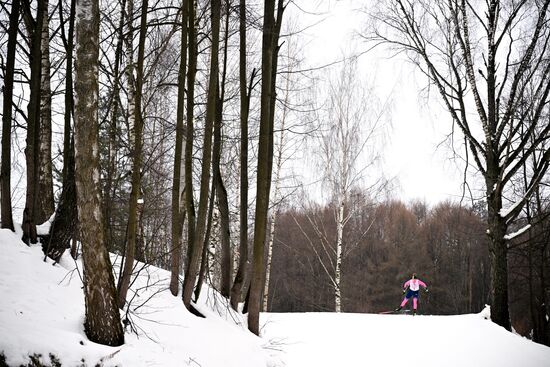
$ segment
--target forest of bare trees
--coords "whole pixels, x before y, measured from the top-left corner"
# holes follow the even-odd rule
[[[414,271],[430,285],[430,294],[421,298],[422,312],[437,314],[476,313],[490,303],[494,322],[550,346],[550,198],[548,194],[550,155],[550,62],[547,57],[550,37],[548,1],[488,1],[482,15],[469,1],[394,1],[365,8],[372,17],[372,29],[362,35],[367,42],[405,53],[440,95],[453,121],[449,128],[464,145],[464,162],[483,179],[486,194],[481,198],[432,204],[395,200],[390,183],[377,168],[379,135],[388,134],[389,106],[364,85],[356,57],[347,57],[328,68],[301,69],[300,32],[288,13],[301,10],[287,0],[162,0],[155,2],[131,0],[0,0],[0,62],[2,83],[1,227],[20,232],[29,247],[40,242],[45,255],[58,262],[65,250],[82,259],[86,311],[85,330],[89,340],[110,345],[124,344],[123,316],[130,306],[129,287],[143,263],[171,270],[170,291],[188,311],[201,316],[194,305],[205,283],[219,291],[236,311],[247,313],[249,331],[260,335],[260,311],[292,312],[297,311],[374,312],[396,308],[401,296],[400,286]],[[325,200],[307,200],[301,180],[290,165],[296,153],[314,145]],[[119,267],[113,268],[113,259],[123,259]]]

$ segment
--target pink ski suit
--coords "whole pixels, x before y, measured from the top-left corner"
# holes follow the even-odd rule
[[[403,290],[409,288],[406,295],[401,304],[399,308],[401,308],[406,305],[406,304],[411,297],[413,298],[413,308],[416,313],[418,302],[418,293],[421,285],[427,290],[427,285],[422,281],[414,277],[403,284]]]

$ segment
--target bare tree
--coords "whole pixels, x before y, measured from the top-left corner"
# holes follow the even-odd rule
[[[254,229],[253,261],[248,312],[248,329],[259,336],[259,313],[262,299],[261,295],[263,288],[265,276],[264,255],[267,225],[267,216],[268,212],[273,160],[273,113],[275,97],[276,69],[276,63],[279,46],[279,34],[285,5],[282,0],[278,0],[277,13],[275,19],[275,0],[264,0],[264,18],[262,44],[262,77],[260,123],[257,178],[256,207]]]
[[[247,59],[246,52],[247,48],[246,35],[246,0],[240,0],[239,7],[239,79],[240,101],[240,197],[239,258],[239,262],[233,285],[231,291],[231,295],[230,299],[232,308],[238,311],[238,305],[241,300],[245,277],[249,263],[248,256],[248,138],[248,119],[250,104],[250,94],[254,75],[254,71],[250,81],[250,86],[247,92]]]
[[[127,232],[127,239],[124,266],[122,277],[119,281],[118,298],[119,307],[123,308],[126,302],[126,296],[130,282],[134,262],[139,220],[138,215],[138,205],[143,203],[141,196],[141,188],[143,136],[142,94],[144,79],[144,74],[145,42],[147,31],[147,22],[148,0],[143,0],[141,10],[138,54],[135,80],[134,80],[132,63],[133,59],[132,55],[133,51],[131,32],[128,41],[128,64],[129,102],[128,100],[130,120],[134,123],[130,123],[130,142],[133,146],[131,152],[132,160],[131,189],[129,204],[129,208]],[[131,17],[133,6],[133,0],[128,0],[128,13]],[[128,27],[132,28],[131,20]]]
[[[75,94],[75,116],[76,176],[78,211],[81,227],[81,240],[83,252],[85,311],[85,333],[91,341],[112,346],[124,344],[124,336],[116,299],[116,291],[109,257],[105,243],[100,198],[98,132],[98,101],[99,13],[99,5],[97,0],[78,0],[76,11],[76,31]]]
[[[40,108],[39,164],[38,189],[38,205],[36,215],[36,219],[37,223],[42,223],[48,220],[54,211],[53,181],[51,148],[52,144],[52,96],[51,85],[50,38],[49,27],[48,0],[44,0],[44,4],[45,10],[43,14],[43,19],[41,33],[41,53]]]
[[[3,97],[2,134],[2,154],[0,180],[1,182],[1,227],[14,230],[12,214],[11,191],[11,137],[13,92],[15,61],[17,39],[19,27],[18,27],[20,12],[20,0],[13,0],[9,20],[8,40],[6,60],[6,67],[4,76]]]
[[[437,89],[455,125],[460,128],[476,168],[484,179],[486,200],[488,205],[487,232],[490,239],[492,295],[491,319],[510,331],[510,319],[508,305],[507,233],[510,223],[517,217],[547,171],[550,163],[549,135],[550,125],[540,117],[548,107],[548,97],[550,90],[550,64],[547,58],[550,36],[548,22],[550,1],[497,1],[478,2],[465,0],[447,1],[418,1],[399,0],[385,3],[375,15],[377,28],[365,37],[375,42],[385,43],[406,54]],[[507,190],[530,153],[542,149],[545,158],[529,175],[527,188],[524,195],[508,205],[505,198]],[[532,81],[535,86],[527,109],[534,112],[532,117],[517,112],[524,94],[529,91],[527,87]],[[527,127],[522,134],[521,126]]]
[[[40,113],[41,57],[42,26],[46,10],[46,2],[43,0],[38,1],[35,20],[33,19],[29,0],[23,0],[23,5],[24,15],[27,20],[29,31],[31,38],[30,66],[31,70],[30,85],[30,94],[28,106],[27,121],[27,130],[25,154],[26,158],[27,184],[26,200],[23,215],[23,242],[37,243],[36,225],[38,206],[39,159],[40,137]]]
[[[377,136],[381,131],[383,111],[379,112],[373,97],[369,94],[364,82],[357,74],[357,59],[350,59],[345,61],[338,73],[332,76],[329,82],[326,109],[322,118],[322,129],[319,154],[320,164],[323,170],[323,181],[329,190],[334,205],[336,226],[336,238],[332,244],[327,244],[327,248],[335,253],[331,256],[334,273],[330,275],[334,287],[335,311],[339,313],[342,309],[341,300],[341,286],[344,232],[346,225],[354,213],[345,206],[349,203],[352,187],[360,185],[368,168],[372,167],[378,158],[373,148],[375,144]]]
[[[182,234],[185,212],[184,208],[181,204],[183,200],[182,179],[185,169],[182,170],[184,137],[184,112],[187,51],[187,15],[188,1],[182,1],[181,10],[182,15],[181,26],[180,53],[180,62],[178,76],[178,95],[176,125],[176,135],[175,148],[174,167],[172,191],[172,246],[171,275],[170,291],[176,297],[179,290],[179,276],[181,269],[182,247]]]
[[[197,216],[197,222],[193,238],[193,242],[189,242],[190,246],[188,268],[187,266],[183,287],[183,301],[185,306],[190,310],[191,304],[191,298],[194,289],[200,262],[203,247],[206,228],[210,187],[209,188],[212,156],[212,136],[214,121],[216,117],[216,100],[218,84],[218,73],[219,67],[218,63],[219,41],[220,17],[220,0],[213,0],[211,6],[211,15],[212,37],[211,56],[206,117],[204,133],[204,142],[202,150],[203,154],[201,172],[199,205]]]

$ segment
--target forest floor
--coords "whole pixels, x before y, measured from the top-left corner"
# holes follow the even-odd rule
[[[57,265],[44,260],[40,246],[28,247],[20,241],[20,234],[0,229],[0,367],[3,359],[8,366],[28,365],[31,355],[39,355],[43,365],[50,366],[50,353],[64,366],[111,366],[134,367],[146,366],[245,367],[291,367],[416,366],[545,367],[550,365],[550,349],[509,332],[487,320],[488,309],[478,314],[454,316],[428,316],[314,313],[261,314],[262,339],[246,331],[246,317],[232,311],[221,296],[206,286],[195,307],[207,317],[199,318],[186,311],[179,297],[173,297],[168,290],[170,272],[138,263],[135,268],[137,278],[129,291],[130,306],[122,315],[132,321],[125,334],[125,344],[120,347],[108,347],[89,342],[83,330],[84,304],[81,279],[82,265],[66,254]],[[119,259],[113,257],[114,267],[118,269]]]

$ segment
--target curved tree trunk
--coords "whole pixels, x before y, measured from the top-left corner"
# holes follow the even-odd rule
[[[246,64],[246,0],[240,0],[239,9],[239,56],[240,102],[240,130],[241,134],[240,139],[240,218],[239,241],[239,262],[233,286],[231,290],[230,303],[233,309],[237,311],[242,297],[244,283],[249,261],[248,260],[248,132],[249,92],[247,95]]]

